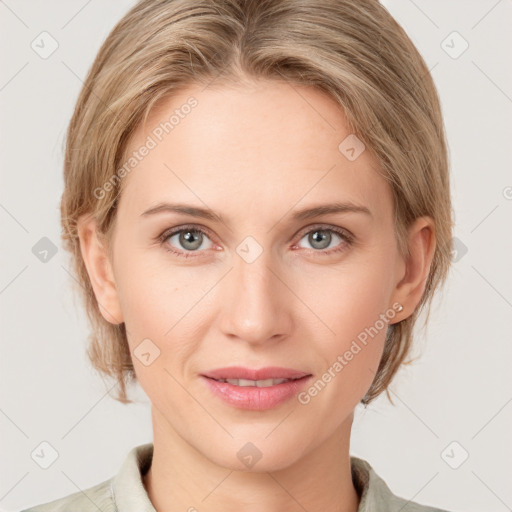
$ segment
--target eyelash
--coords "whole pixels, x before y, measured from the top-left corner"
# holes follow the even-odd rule
[[[181,252],[175,249],[171,246],[165,243],[168,238],[178,233],[189,231],[198,232],[211,238],[209,231],[195,225],[187,225],[167,230],[157,237],[157,241],[162,245],[165,250],[180,257],[188,258],[197,256],[193,253],[204,251],[187,251]],[[346,230],[332,226],[320,225],[316,225],[302,232],[299,241],[306,235],[316,231],[326,231],[335,233],[342,238],[344,243],[341,244],[339,248],[324,250],[320,250],[310,249],[313,251],[320,254],[327,255],[343,251],[354,243],[354,237]]]

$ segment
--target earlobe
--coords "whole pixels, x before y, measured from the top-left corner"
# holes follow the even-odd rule
[[[82,257],[88,273],[101,314],[107,321],[113,324],[119,324],[124,321],[119,301],[111,262],[108,257],[107,249],[101,241],[98,235],[96,222],[94,218],[90,216],[82,216],[78,221],[78,232]]]
[[[400,316],[401,321],[412,314],[420,302],[423,295],[430,270],[436,246],[434,223],[431,217],[419,217],[409,229],[408,245],[409,243],[409,255],[405,263],[405,273],[396,285],[393,300],[404,306]]]

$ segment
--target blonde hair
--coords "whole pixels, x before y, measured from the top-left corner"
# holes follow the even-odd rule
[[[214,79],[217,85],[240,81],[245,77],[282,81],[315,87],[333,98],[344,111],[351,132],[361,139],[377,160],[393,191],[395,228],[400,252],[407,255],[407,227],[419,216],[433,217],[436,247],[422,300],[412,315],[388,328],[384,351],[374,379],[361,403],[367,404],[386,389],[410,350],[413,328],[421,310],[426,307],[429,314],[434,291],[445,281],[451,262],[453,221],[449,185],[449,166],[441,108],[435,85],[423,59],[405,32],[378,0],[141,0],[119,21],[102,45],[83,85],[67,133],[61,215],[63,245],[69,251],[92,329],[86,354],[100,375],[115,378],[118,389],[117,400],[127,404],[126,384],[136,379],[123,322],[117,325],[107,322],[101,314],[80,250],[76,221],[83,215],[93,215],[108,245],[115,222],[116,207],[122,184],[118,171],[131,136],[141,121],[145,122],[156,102],[194,83],[206,85]]]

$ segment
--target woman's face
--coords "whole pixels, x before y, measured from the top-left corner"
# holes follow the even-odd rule
[[[131,139],[126,158],[137,152],[137,164],[124,179],[115,227],[112,268],[118,305],[108,305],[126,325],[137,378],[154,406],[155,429],[177,435],[213,462],[232,469],[244,467],[240,453],[262,454],[255,471],[286,467],[350,426],[354,409],[370,386],[382,354],[387,324],[397,322],[396,302],[405,268],[393,231],[392,195],[369,152],[350,136],[343,113],[331,99],[316,90],[278,82],[259,82],[234,88],[192,87],[161,104]],[[277,384],[268,389],[215,383],[203,375],[223,367],[268,368],[286,368],[311,376],[293,385]],[[189,208],[189,213],[159,207],[165,204]],[[228,388],[228,401],[217,394]]]

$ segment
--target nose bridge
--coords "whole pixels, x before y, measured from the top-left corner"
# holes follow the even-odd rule
[[[258,249],[252,240],[248,240],[241,243],[234,258],[234,267],[231,273],[231,283],[227,295],[223,297],[222,316],[222,328],[225,334],[237,337],[252,343],[261,343],[277,335],[282,335],[289,331],[289,318],[285,304],[290,301],[283,300],[283,290],[284,286],[275,275],[271,259],[271,251]]]

